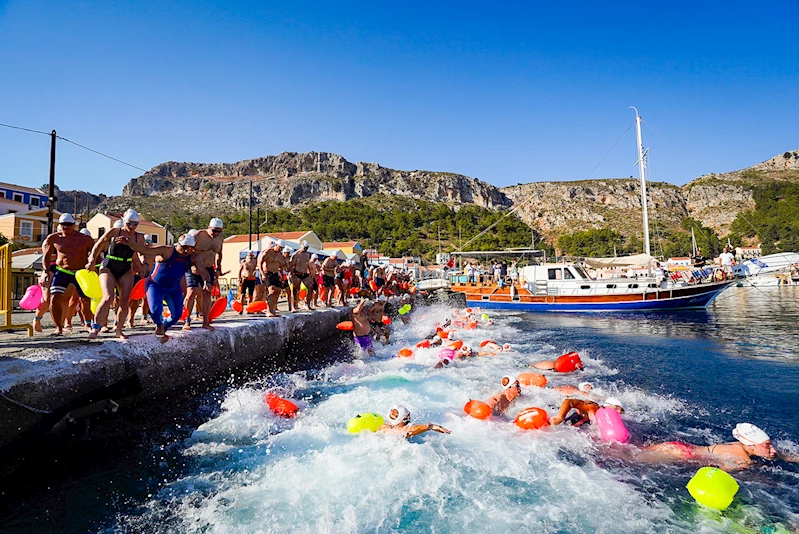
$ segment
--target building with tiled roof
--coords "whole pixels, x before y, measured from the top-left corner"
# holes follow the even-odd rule
[[[363,252],[363,248],[358,241],[347,241],[345,242],[323,242],[323,250],[335,250],[333,249],[341,250],[344,254],[348,255],[355,254],[361,255]]]

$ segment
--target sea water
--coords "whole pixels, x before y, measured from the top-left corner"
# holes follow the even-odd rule
[[[684,487],[700,465],[639,465],[623,449],[673,439],[702,445],[732,440],[731,431],[737,422],[754,422],[769,433],[780,450],[799,455],[799,425],[794,408],[799,386],[799,288],[732,288],[723,293],[708,312],[653,314],[493,314],[494,326],[459,333],[459,338],[473,347],[485,339],[512,344],[511,351],[498,356],[457,360],[450,368],[436,369],[437,349],[415,349],[413,358],[397,358],[398,349],[413,346],[452,311],[442,307],[415,310],[409,327],[395,321],[392,345],[377,345],[377,356],[352,358],[296,373],[262,377],[247,384],[227,387],[196,401],[203,416],[177,439],[169,432],[149,445],[159,479],[143,477],[134,467],[127,477],[139,477],[140,483],[126,483],[121,472],[104,493],[107,503],[93,511],[92,529],[104,532],[206,532],[210,533],[301,532],[498,532],[508,528],[523,532],[772,532],[799,526],[799,464],[758,461],[753,468],[733,474],[741,487],[730,509],[715,513],[695,503]],[[618,396],[627,408],[623,418],[631,433],[630,446],[603,444],[594,431],[565,427],[523,431],[511,422],[524,407],[537,406],[554,415],[564,396],[549,388],[526,387],[505,415],[482,422],[465,416],[462,406],[470,399],[484,399],[501,390],[500,377],[529,370],[527,364],[578,350],[587,369],[577,374],[548,374],[549,386],[591,381],[600,396]],[[348,434],[345,423],[363,411],[386,414],[394,403],[410,409],[414,423],[436,422],[453,432],[448,435],[430,432],[409,440],[383,434]],[[301,407],[296,419],[273,416],[262,401],[267,390],[292,398]]]

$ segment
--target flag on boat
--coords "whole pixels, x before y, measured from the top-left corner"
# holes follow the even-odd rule
[[[749,260],[755,265],[756,265],[761,268],[767,268],[768,266],[766,263],[756,258]]]

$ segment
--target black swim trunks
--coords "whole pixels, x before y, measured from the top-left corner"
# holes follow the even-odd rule
[[[280,279],[279,273],[275,272],[267,272],[267,287],[273,287],[282,288],[282,283]]]
[[[204,282],[202,278],[199,274],[194,274],[190,269],[185,273],[186,284],[188,288],[199,287],[203,287]],[[212,267],[206,267],[207,271],[210,278],[211,283],[213,283],[215,279],[215,269]]]
[[[323,275],[323,283],[324,287],[329,288],[331,288],[335,286],[335,278],[331,276]]]
[[[246,279],[242,281],[242,285],[241,294],[245,296],[249,290],[250,296],[254,296],[254,291],[256,284],[256,279]]]
[[[51,294],[64,294],[68,288],[70,284],[74,285],[78,294],[82,298],[87,298],[80,287],[75,277],[75,273],[59,267],[56,267],[56,271],[52,278],[50,290]]]

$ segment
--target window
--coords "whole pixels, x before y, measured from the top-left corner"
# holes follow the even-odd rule
[[[29,239],[33,238],[33,221],[20,221],[20,237],[26,237]]]
[[[569,269],[564,269],[564,279],[568,279],[570,280],[575,278],[574,276]]]
[[[151,236],[152,244],[158,244],[158,235],[154,233]]]
[[[38,197],[34,197],[32,196],[30,200],[30,206],[33,207],[39,207],[40,205],[40,200]]]
[[[551,280],[561,280],[562,278],[562,270],[560,269],[548,269],[548,279]]]
[[[105,227],[99,227],[98,230],[98,239],[102,237],[106,231]]]
[[[13,196],[13,200],[17,202],[23,202],[23,195],[18,193],[14,193]]]

